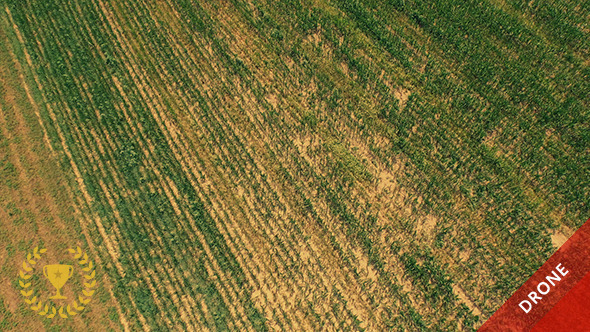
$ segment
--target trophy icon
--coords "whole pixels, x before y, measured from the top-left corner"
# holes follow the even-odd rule
[[[52,299],[66,299],[66,297],[60,294],[60,290],[65,284],[72,275],[73,273],[73,266],[69,265],[59,264],[54,264],[50,265],[44,265],[43,272],[45,276],[56,289],[56,294],[48,298]]]

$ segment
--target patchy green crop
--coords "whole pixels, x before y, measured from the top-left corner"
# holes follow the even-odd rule
[[[69,181],[67,189],[102,263],[129,329],[296,330],[469,330],[477,328],[554,250],[549,231],[570,233],[588,217],[589,129],[588,9],[573,2],[421,1],[226,1],[222,2],[152,1],[3,1],[0,24],[20,65],[26,69],[26,82],[39,106],[39,119]],[[8,186],[19,187],[13,164],[7,161],[0,169]],[[0,319],[0,327],[12,324]],[[28,217],[12,222],[27,223]]]

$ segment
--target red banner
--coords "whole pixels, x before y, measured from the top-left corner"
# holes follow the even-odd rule
[[[533,332],[547,332],[570,331],[590,331],[590,300],[587,295],[590,294],[590,271],[581,281],[576,284],[574,288],[567,293],[532,329]]]
[[[590,219],[567,240],[558,251],[549,258],[546,263],[533,274],[499,309],[479,330],[483,332],[488,331],[532,331],[549,331],[553,332],[562,331],[590,331],[590,302],[588,298],[590,286]]]

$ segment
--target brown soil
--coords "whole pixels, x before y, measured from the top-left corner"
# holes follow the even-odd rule
[[[46,257],[48,262],[60,260],[68,256],[61,255],[57,250],[68,246],[85,245],[77,243],[76,224],[74,216],[75,211],[71,207],[73,199],[69,195],[68,176],[62,173],[39,113],[39,107],[33,96],[32,89],[25,78],[24,68],[31,67],[31,60],[26,49],[24,54],[28,64],[21,63],[17,58],[5,33],[0,31],[0,40],[3,45],[0,49],[0,106],[0,126],[0,131],[9,143],[0,148],[0,154],[6,155],[14,167],[19,183],[17,187],[0,186],[0,197],[5,198],[2,203],[2,209],[8,201],[26,216],[26,221],[17,225],[14,218],[2,218],[2,227],[9,236],[3,246],[17,247],[22,245],[22,250],[17,250],[14,256],[2,260],[5,267],[0,276],[5,281],[0,284],[0,293],[7,304],[9,310],[14,313],[15,306],[25,302],[12,284],[17,280],[19,267],[22,263],[26,252],[30,252],[41,240],[49,250]],[[95,329],[108,327],[119,328],[107,318],[107,309],[112,303],[107,302],[105,306],[100,306],[96,297],[88,307],[85,320],[78,316],[59,323],[78,329]],[[19,329],[43,330],[42,318],[33,317],[35,319],[19,320]],[[2,28],[11,26],[22,46],[24,42],[18,28],[12,20],[10,11],[6,8],[6,16],[0,17]],[[65,296],[71,295],[72,290],[66,287],[64,291]],[[29,309],[25,306],[24,310],[28,313]],[[32,77],[38,83],[38,77]],[[67,216],[68,220],[64,220],[62,216]],[[21,315],[17,313],[16,318]]]

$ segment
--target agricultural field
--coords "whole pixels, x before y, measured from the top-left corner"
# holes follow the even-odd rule
[[[0,331],[468,331],[477,329],[590,215],[590,3],[582,1],[322,0],[114,1],[0,0]],[[94,260],[98,288],[83,313],[67,319],[43,317],[32,311],[19,293],[19,267],[34,246],[64,249],[79,246]]]

